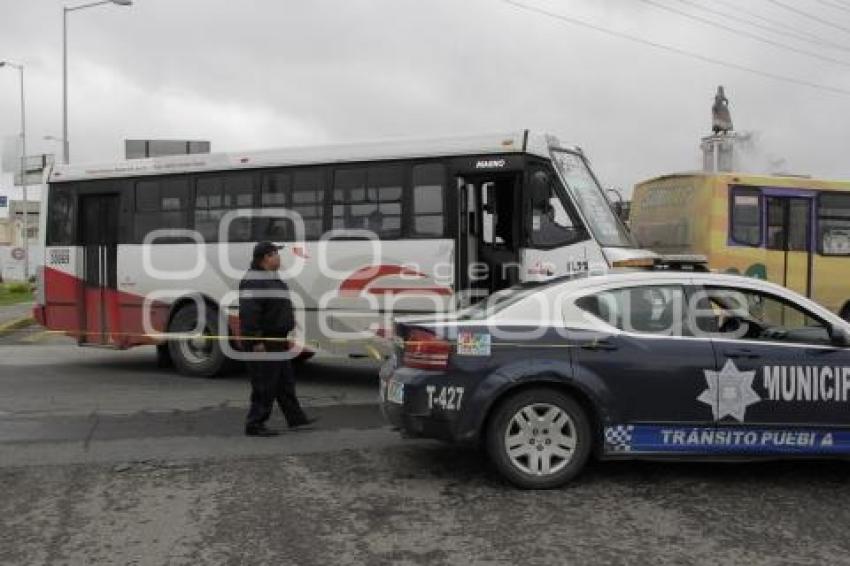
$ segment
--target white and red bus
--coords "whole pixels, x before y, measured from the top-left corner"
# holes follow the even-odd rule
[[[184,373],[209,376],[220,372],[228,361],[229,338],[235,335],[238,307],[233,295],[257,240],[284,242],[282,274],[294,295],[299,324],[297,340],[309,349],[354,356],[374,353],[367,336],[394,314],[456,310],[489,293],[517,283],[590,269],[651,263],[655,255],[637,247],[613,211],[580,148],[562,146],[554,136],[520,131],[497,135],[356,144],[241,153],[190,155],[135,160],[112,164],[55,166],[50,172],[41,217],[45,251],[35,315],[43,326],[75,336],[80,344],[122,348],[152,343]],[[202,328],[206,337],[189,338],[184,331]],[[179,338],[163,336],[162,332],[182,332]]]

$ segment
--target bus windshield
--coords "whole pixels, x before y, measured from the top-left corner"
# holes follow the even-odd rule
[[[581,156],[572,152],[561,150],[552,150],[552,158],[557,170],[569,192],[583,213],[596,240],[604,247],[633,247],[634,245],[627,231],[613,212],[606,197]]]

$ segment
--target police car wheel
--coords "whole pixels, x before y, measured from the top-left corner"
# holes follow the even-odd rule
[[[591,447],[591,432],[587,416],[581,406],[569,396],[556,390],[540,388],[520,392],[506,400],[498,407],[489,423],[487,434],[487,446],[490,457],[501,474],[514,485],[526,489],[542,489],[558,487],[568,482],[581,471],[589,456]]]
[[[221,347],[220,340],[205,337],[218,336],[218,313],[212,309],[206,309],[206,315],[205,326],[203,332],[204,337],[170,340],[168,344],[170,356],[176,368],[181,374],[194,377],[213,377],[221,373],[225,368],[227,359]],[[179,310],[171,320],[168,329],[170,333],[192,332],[197,327],[197,308],[193,305],[187,305]]]

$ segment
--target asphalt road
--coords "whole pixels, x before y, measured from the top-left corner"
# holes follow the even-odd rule
[[[7,564],[497,564],[850,564],[850,508],[850,465],[840,462],[797,462],[745,464],[593,463],[577,482],[562,490],[524,493],[502,483],[478,452],[426,441],[403,440],[382,425],[375,403],[375,366],[361,362],[318,360],[299,369],[299,392],[311,411],[322,416],[321,427],[268,440],[240,436],[248,388],[244,375],[212,380],[185,378],[155,367],[152,349],[117,352],[78,348],[55,336],[38,336],[31,329],[0,340],[0,562]]]

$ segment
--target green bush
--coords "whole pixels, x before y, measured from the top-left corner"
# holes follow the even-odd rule
[[[26,282],[14,282],[6,284],[6,292],[14,294],[21,294],[30,292],[31,288],[30,284]]]

